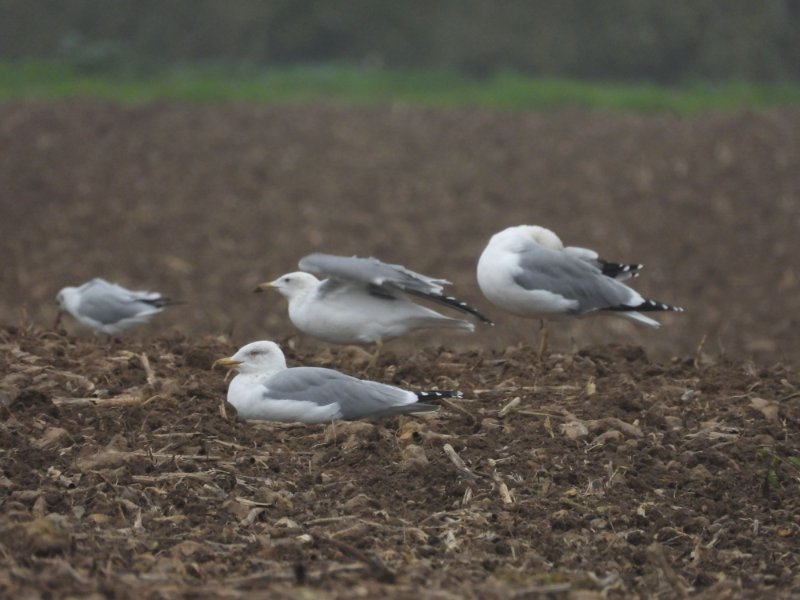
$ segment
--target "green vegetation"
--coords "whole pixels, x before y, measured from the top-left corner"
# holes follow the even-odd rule
[[[106,69],[128,62],[168,65],[212,60],[269,67],[325,63],[370,64],[392,69],[443,69],[487,77],[509,69],[521,74],[576,80],[682,83],[697,80],[775,82],[800,79],[800,6],[796,0],[530,0],[500,3],[495,0],[336,0],[238,0],[231,2],[219,0],[0,0],[0,55],[8,59],[65,59],[86,69]]]
[[[775,488],[784,489],[782,481],[788,479],[793,479],[795,483],[800,482],[800,456],[790,455],[782,456],[765,447],[762,447],[757,450],[756,455],[757,459],[765,462],[767,466],[762,486],[762,490],[766,491],[770,488]]]
[[[466,107],[479,106],[499,109],[532,110],[576,107],[592,109],[636,111],[671,111],[682,114],[723,110],[756,109],[800,104],[800,83],[766,84],[743,83],[686,85],[671,87],[648,84],[605,84],[529,77],[505,71],[484,79],[473,78],[450,71],[422,71],[376,70],[334,66],[237,69],[233,68],[194,66],[146,74],[109,75],[85,73],[71,66],[52,62],[23,61],[0,63],[0,101],[19,99],[56,99],[78,97],[95,97],[134,103],[162,100],[197,102],[250,102],[276,104],[320,102],[367,105],[399,103],[430,107]]]

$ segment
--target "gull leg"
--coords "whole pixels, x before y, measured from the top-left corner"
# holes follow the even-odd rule
[[[540,341],[538,353],[538,358],[540,362],[547,356],[548,350],[548,345],[549,331],[546,325],[544,320],[541,320],[541,324],[539,334]]]
[[[371,369],[377,365],[377,361],[381,353],[383,345],[383,341],[377,341],[376,343],[374,352],[372,353],[372,357],[367,366],[367,370]]]

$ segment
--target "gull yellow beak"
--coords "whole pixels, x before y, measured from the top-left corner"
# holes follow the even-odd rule
[[[230,357],[224,357],[226,358],[221,358],[215,361],[212,366],[212,370],[218,366],[228,369],[234,369],[238,367],[242,362],[235,360]]]
[[[254,292],[259,293],[275,290],[276,288],[272,282],[266,282],[258,285],[254,290]]]

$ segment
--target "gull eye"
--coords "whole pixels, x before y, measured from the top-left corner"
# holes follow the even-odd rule
[[[291,278],[289,277],[285,277],[283,281],[286,283],[290,283],[291,282]]]

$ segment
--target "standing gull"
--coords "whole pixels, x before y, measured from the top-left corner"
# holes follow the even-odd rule
[[[444,295],[442,286],[450,283],[446,280],[430,278],[397,265],[386,264],[374,258],[345,257],[317,253],[305,257],[298,262],[302,271],[285,274],[271,282],[259,285],[255,291],[277,290],[288,299],[290,319],[297,328],[307,334],[325,341],[340,344],[379,344],[412,331],[425,328],[446,328],[474,331],[473,322],[446,316],[413,302],[412,297],[422,298],[468,314],[487,324],[493,323],[476,309],[453,297]],[[325,274],[329,277],[321,281],[310,272]]]
[[[66,287],[60,290],[56,298],[59,307],[59,311],[55,324],[57,328],[63,312],[67,312],[84,325],[104,334],[116,335],[126,330],[149,321],[152,316],[160,312],[168,305],[178,304],[156,292],[142,291],[133,291],[100,278],[96,278],[78,287]]]
[[[291,422],[301,422],[309,424],[328,423],[337,420],[352,420],[383,417],[416,412],[426,412],[437,410],[438,406],[420,401],[444,398],[459,398],[463,395],[457,391],[436,391],[412,392],[388,385],[355,378],[331,369],[314,367],[301,367],[287,368],[284,354],[276,343],[269,341],[257,341],[243,346],[233,356],[217,360],[214,365],[236,370],[237,374],[230,382],[227,394],[227,401],[235,407],[240,419]]]
[[[683,312],[682,308],[644,298],[621,281],[638,275],[641,265],[612,263],[601,259],[596,252],[583,248],[565,247],[556,234],[544,227],[522,225],[507,228],[492,237],[480,257],[477,268],[477,277],[480,288],[489,301],[508,312],[523,317],[553,320],[602,314],[616,315],[653,327],[659,327],[660,323],[641,312],[668,311]],[[543,350],[546,338],[542,338]]]

